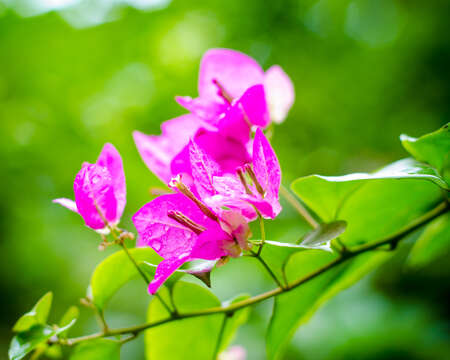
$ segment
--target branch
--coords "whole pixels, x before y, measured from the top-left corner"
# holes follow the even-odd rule
[[[282,293],[290,291],[348,260],[361,254],[385,245],[395,244],[405,237],[429,222],[443,214],[449,210],[449,203],[444,201],[435,208],[414,221],[410,224],[397,232],[376,242],[359,246],[352,249],[347,249],[341,256],[304,277],[297,280],[289,284],[284,288],[278,287],[264,293],[255,296],[232,304],[226,307],[219,306],[201,310],[178,314],[175,314],[171,317],[153,322],[143,324],[129,327],[110,330],[104,333],[95,333],[90,335],[64,340],[62,339],[58,341],[64,345],[73,345],[88,340],[109,336],[114,336],[128,334],[137,334],[148,329],[162,325],[171,322],[188,318],[199,317],[222,313],[227,314],[232,313],[238,310],[258,303],[278,295]]]

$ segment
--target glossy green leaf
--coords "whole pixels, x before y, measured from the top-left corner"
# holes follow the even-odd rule
[[[278,244],[288,244],[288,246],[271,246],[273,242],[269,242],[262,248],[261,256],[278,279],[284,281],[284,273],[283,269],[290,256],[296,252],[306,250],[302,247],[298,247],[300,246],[295,244],[281,243]],[[263,269],[260,271],[264,271]]]
[[[449,256],[450,250],[450,214],[446,213],[429,224],[416,242],[410,253],[407,263],[408,266],[417,268],[422,267],[441,257]]]
[[[418,160],[425,162],[435,167],[441,174],[445,174],[444,167],[450,165],[449,159],[450,157],[450,128],[449,123],[436,131],[418,138],[410,137],[406,135],[401,135],[400,139],[405,149],[414,157]]]
[[[47,325],[43,325],[39,324],[32,326],[29,330],[19,333],[12,339],[8,355],[10,360],[18,360],[23,358],[29,353],[38,347],[43,344],[52,337],[61,333],[65,331],[73,325],[75,321],[73,321],[66,326],[61,328],[51,327]]]
[[[75,323],[79,316],[79,311],[78,307],[74,306],[71,306],[66,312],[61,319],[59,323],[60,328],[61,327],[65,327],[72,323]],[[67,330],[61,333],[59,337],[66,337],[68,332],[68,328]]]
[[[184,359],[195,355],[195,360],[211,360],[216,345],[219,332],[223,320],[224,314],[213,315],[191,318],[175,321],[147,330],[145,335],[146,347],[146,355],[147,359],[169,359],[173,360]],[[174,286],[172,290],[173,300],[177,309],[180,313],[220,306],[220,302],[212,292],[205,288],[196,284],[179,281]],[[169,315],[166,309],[161,304],[158,298],[154,297],[151,302],[149,307],[147,321],[152,322],[167,318]],[[167,288],[162,288],[158,293],[163,297],[165,301],[170,303],[169,292]]]
[[[120,350],[121,346],[120,342],[108,339],[97,339],[81,343],[76,347],[70,357],[70,360],[120,360]]]
[[[240,326],[247,322],[249,315],[250,311],[250,307],[245,307],[231,314],[227,318],[224,333],[221,343],[220,350],[221,351],[225,350],[229,346],[233,339],[237,331]],[[223,306],[231,305],[250,298],[250,295],[242,294],[223,304]]]
[[[20,333],[15,336],[12,340],[9,351],[8,355],[10,360],[18,360],[23,358],[29,353],[39,346],[40,344],[44,343],[53,336],[57,333],[50,326],[44,325],[34,325],[29,330]]]
[[[274,359],[279,357],[284,347],[299,326],[307,321],[318,308],[328,300],[343,290],[353,285],[372,270],[379,266],[394,254],[390,252],[369,252],[352,259],[347,263],[341,264],[283,295],[276,298],[273,312],[267,335],[267,350],[269,359]],[[313,250],[292,255],[286,266],[286,273],[290,282],[302,278],[333,260],[334,256],[328,253]]]
[[[52,292],[48,292],[40,299],[38,301],[32,309],[32,310],[25,314],[20,318],[18,319],[13,328],[13,332],[23,332],[29,330],[33,326],[38,324],[45,325],[51,308],[52,300],[53,296]]]
[[[304,317],[310,310],[314,304],[333,279],[338,275],[340,269],[336,268],[323,274],[295,289],[276,297],[273,312],[267,332],[266,343],[268,359],[276,359],[301,322]],[[325,265],[334,259],[335,255],[324,251],[316,250],[307,250],[293,254],[287,263],[286,268],[286,274],[290,282],[303,277]]]
[[[329,242],[334,239],[340,236],[345,230],[347,226],[346,221],[334,221],[330,223],[323,223],[319,225],[316,229],[314,229],[305,235],[300,244],[305,247],[312,248],[318,248],[329,249]]]
[[[372,241],[395,232],[404,226],[435,206],[442,198],[441,189],[435,184],[439,183],[443,186],[443,180],[436,176],[424,172],[436,172],[431,168],[410,159],[405,159],[394,163],[373,174],[353,174],[336,177],[327,177],[315,175],[297,179],[292,185],[293,191],[314,211],[326,222],[341,219],[347,222],[347,228],[340,238],[349,245]]]
[[[92,276],[90,285],[91,289],[93,302],[99,309],[103,309],[112,296],[125,284],[139,274],[133,263],[130,260],[125,252],[122,250],[111,255],[99,264],[96,268]],[[148,247],[130,249],[129,251],[137,263],[145,261],[152,263],[158,263],[161,259],[154,251],[154,250]]]

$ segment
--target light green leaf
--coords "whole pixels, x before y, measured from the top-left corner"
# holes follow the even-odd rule
[[[45,325],[51,308],[52,300],[53,296],[52,292],[48,292],[36,303],[32,310],[25,314],[20,318],[17,321],[13,328],[13,332],[23,332],[29,330],[33,326],[37,324]]]
[[[306,250],[298,245],[290,243],[278,243],[279,245],[272,246],[273,241],[266,241],[267,246],[266,244],[263,248],[260,256],[264,260],[275,275],[279,280],[284,279],[284,273],[283,269],[285,264],[291,255],[299,251]],[[281,246],[285,244],[288,246]]]
[[[345,220],[348,225],[346,231],[340,238],[349,245],[372,241],[393,233],[435,206],[441,200],[442,195],[437,183],[443,185],[443,180],[434,175],[425,172],[436,172],[431,168],[410,159],[404,159],[390,165],[373,174],[353,174],[336,177],[327,177],[315,175],[297,179],[292,185],[293,191],[314,211],[326,222],[341,219]]]
[[[164,359],[178,360],[179,359],[185,359],[191,355],[195,355],[195,360],[211,360],[215,347],[221,325],[223,320],[224,314],[216,314],[214,315],[197,317],[174,321],[158,327],[152,328],[146,331],[145,337],[146,345],[146,358],[155,360]],[[172,290],[173,300],[178,311],[182,313],[220,306],[220,302],[212,292],[205,288],[196,284],[179,281],[174,286]],[[162,306],[158,298],[154,297],[150,303],[147,320],[151,322],[165,319],[170,316],[164,306]],[[159,292],[166,302],[170,302],[169,293],[168,289],[164,287]]]
[[[92,276],[90,285],[91,289],[93,302],[99,309],[103,309],[112,296],[125,284],[133,278],[138,275],[138,273],[134,265],[127,256],[125,252],[122,250],[111,255],[99,264],[96,268]],[[130,249],[129,251],[137,263],[145,261],[152,263],[158,263],[161,259],[154,250],[148,247]]]
[[[450,213],[447,213],[439,217],[429,224],[416,242],[410,253],[407,263],[408,266],[418,268],[426,265],[440,257],[448,256],[450,249]]]
[[[78,307],[74,306],[71,306],[66,312],[61,319],[59,325],[61,327],[65,327],[69,325],[70,324],[74,324],[78,318],[79,316],[79,311]],[[62,333],[61,332],[60,337],[67,337],[68,329]]]
[[[435,167],[443,176],[449,169],[444,169],[450,165],[450,128],[449,123],[436,131],[417,138],[410,137],[406,135],[401,135],[400,139],[405,149],[414,157],[418,160],[425,162]]]
[[[225,350],[229,346],[233,339],[237,331],[240,326],[247,322],[250,311],[250,307],[246,307],[236,311],[227,318],[223,337],[221,342],[220,351]],[[231,305],[250,298],[250,295],[242,294],[223,304],[223,306]]]
[[[10,360],[19,360],[25,357],[29,353],[35,349],[41,344],[44,343],[53,336],[55,335],[56,331],[49,326],[45,325],[33,325],[29,330],[20,333],[15,336],[12,340],[9,351],[8,355]]]
[[[108,339],[98,339],[84,342],[77,346],[71,355],[69,360],[120,360],[120,350],[121,346],[120,342]]]
[[[29,353],[38,347],[46,343],[50,338],[63,332],[73,325],[75,321],[73,321],[66,326],[61,328],[54,328],[47,325],[43,325],[39,324],[33,326],[29,329],[27,331],[21,332],[14,337],[11,342],[9,351],[8,355],[10,360],[19,360],[25,357]]]
[[[353,285],[372,270],[379,266],[394,254],[390,252],[370,252],[362,254],[346,263],[339,265],[283,295],[276,298],[273,312],[267,335],[267,350],[269,359],[275,359],[280,356],[284,347],[299,326],[307,321],[321,305],[341,291]],[[289,260],[286,266],[286,273],[290,282],[304,277],[333,260],[333,255],[323,252],[312,250],[309,252],[295,253]]]

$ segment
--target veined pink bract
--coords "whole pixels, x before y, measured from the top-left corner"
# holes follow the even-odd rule
[[[237,51],[226,49],[211,49],[205,53],[201,61],[198,87],[199,97],[194,99],[187,97],[176,97],[177,101],[191,113],[168,121],[162,124],[162,134],[157,136],[148,135],[135,131],[134,137],[139,153],[150,170],[158,176],[163,182],[168,183],[171,177],[184,173],[191,175],[187,153],[188,142],[191,137],[216,161],[224,173],[233,173],[236,166],[243,166],[250,160],[251,134],[254,127],[267,127],[272,119],[278,123],[284,120],[294,100],[294,91],[292,83],[289,78],[279,66],[273,66],[265,73],[257,62],[248,56]],[[208,147],[208,143],[219,143],[213,147]]]
[[[57,203],[81,215],[87,226],[95,230],[100,230],[106,227],[106,223],[115,224],[119,222],[123,212],[126,202],[126,187],[122,161],[120,155],[116,149],[112,144],[106,143],[103,148],[96,163],[92,164],[85,162],[75,178],[74,183],[74,187],[75,201],[64,198],[55,199],[53,202]]]

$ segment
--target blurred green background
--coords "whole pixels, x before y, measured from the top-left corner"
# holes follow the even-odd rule
[[[140,159],[130,135],[134,129],[157,134],[161,122],[185,112],[173,101],[174,95],[195,95],[199,62],[204,51],[212,47],[230,47],[254,56],[265,68],[279,63],[294,80],[297,100],[287,120],[275,129],[274,146],[281,162],[285,186],[297,177],[314,173],[337,175],[352,171],[370,171],[406,155],[397,137],[402,132],[415,136],[434,130],[450,120],[450,1],[360,0],[211,1],[143,0],[0,0],[0,358],[5,359],[14,321],[48,290],[54,290],[55,302],[51,319],[56,322],[70,304],[75,304],[84,296],[93,267],[108,254],[97,250],[99,237],[83,225],[80,217],[50,202],[54,197],[73,197],[72,181],[83,160],[94,162],[104,142],[113,142],[123,156],[128,188],[128,202],[122,225],[134,231],[129,217],[150,198],[149,187],[159,184]],[[448,304],[450,268],[446,259],[418,271],[405,270],[402,263],[409,247],[405,243],[393,260],[374,274],[333,299],[297,332],[284,359],[450,359]],[[250,259],[238,259],[213,273],[213,289],[223,301],[240,291],[257,293],[271,286],[270,281]],[[143,322],[149,297],[138,280],[126,286],[113,300],[106,315],[114,327]],[[270,301],[256,307],[248,324],[241,328],[234,342],[246,347],[249,359],[264,359],[264,330],[270,315]],[[307,228],[287,204],[279,219],[268,227],[268,236],[278,241],[295,239]],[[143,359],[143,336],[123,347],[122,359]],[[96,325],[88,309],[82,309],[82,317],[73,335],[95,331]]]

